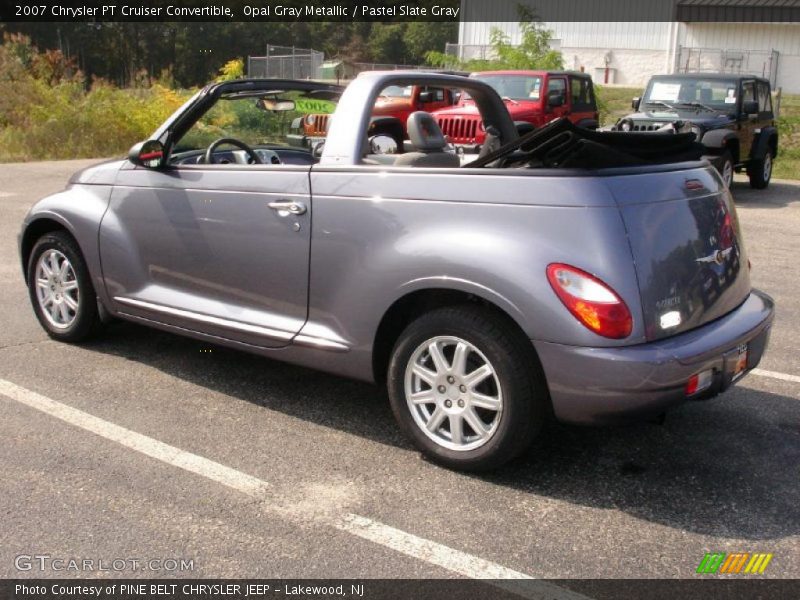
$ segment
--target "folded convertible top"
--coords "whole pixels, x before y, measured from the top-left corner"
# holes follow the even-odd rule
[[[704,152],[704,147],[696,141],[693,133],[676,134],[668,132],[619,132],[594,131],[577,127],[564,117],[553,121],[543,127],[512,141],[466,165],[470,168],[485,166],[512,154],[516,164],[525,163],[533,167],[594,169],[670,163],[699,160]]]

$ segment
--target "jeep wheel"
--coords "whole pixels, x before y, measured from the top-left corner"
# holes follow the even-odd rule
[[[434,461],[451,468],[473,471],[497,467],[523,452],[528,447],[544,421],[547,394],[530,342],[507,321],[491,312],[465,306],[435,310],[422,316],[408,326],[395,346],[389,367],[388,382],[391,405],[397,421],[423,453]]]
[[[758,189],[763,189],[767,187],[771,178],[773,165],[771,152],[767,151],[762,159],[752,160],[747,170],[751,187]]]
[[[728,189],[731,188],[734,178],[734,165],[732,156],[730,152],[726,151],[722,156],[720,163],[721,164],[720,173],[723,181]]]

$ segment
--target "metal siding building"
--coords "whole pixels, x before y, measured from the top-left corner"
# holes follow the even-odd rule
[[[737,10],[748,10],[759,18],[798,18],[795,9],[800,10],[800,2],[793,0],[628,0],[614,1],[612,14],[606,2],[583,0],[538,0],[530,3],[547,28],[553,31],[555,46],[562,51],[566,68],[586,70],[596,81],[642,87],[651,75],[668,72],[699,70],[745,72],[769,77],[775,86],[792,93],[800,93],[800,22],[718,22],[676,21],[678,17],[718,18]],[[499,28],[510,36],[512,43],[520,42],[517,7],[523,0],[463,0],[459,33],[460,55],[465,58],[476,55],[475,49],[487,46],[492,28]],[[627,14],[631,21],[604,21],[610,16]],[[785,11],[777,13],[762,12],[771,8]]]

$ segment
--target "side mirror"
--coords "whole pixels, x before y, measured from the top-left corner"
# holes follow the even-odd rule
[[[420,103],[429,103],[434,101],[434,96],[433,92],[429,91],[423,91],[419,93],[418,99]]]
[[[547,103],[549,107],[559,107],[564,105],[565,101],[564,95],[561,91],[557,90],[553,90],[548,92]]]
[[[155,169],[160,168],[164,165],[165,159],[165,149],[162,143],[157,140],[149,140],[135,144],[130,150],[127,159],[134,165]]]
[[[311,150],[312,157],[317,158],[321,158],[325,143],[324,139],[317,142],[313,143]]]
[[[636,111],[638,111],[640,107],[641,99],[640,97],[633,97],[631,103],[631,108]]]
[[[750,115],[759,114],[759,106],[757,101],[744,101],[742,107],[742,112],[745,114]]]
[[[393,137],[386,135],[377,135],[370,138],[369,143],[370,153],[379,155],[388,154],[398,154],[398,147],[396,142]]]

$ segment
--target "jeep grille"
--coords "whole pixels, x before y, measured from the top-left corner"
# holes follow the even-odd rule
[[[456,143],[470,143],[475,141],[480,121],[480,117],[460,117],[456,118],[443,116],[444,117],[437,117],[438,124],[444,135],[448,137],[451,142]]]

